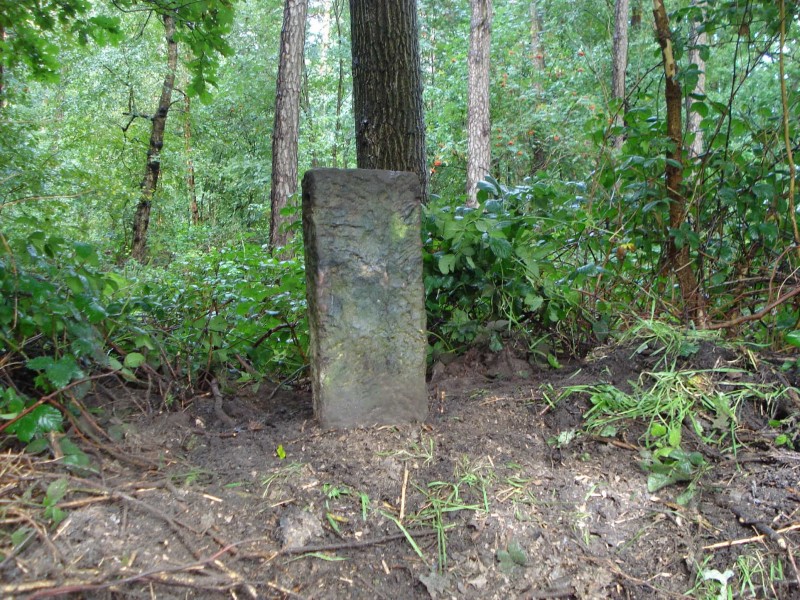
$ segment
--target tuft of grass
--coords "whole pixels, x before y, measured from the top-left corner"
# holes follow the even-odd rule
[[[420,461],[423,467],[429,466],[433,461],[435,454],[435,443],[433,438],[423,435],[419,442],[412,442],[411,446],[407,449],[395,451],[379,452],[377,456],[391,457],[395,458],[401,461]]]
[[[261,484],[264,488],[262,494],[262,498],[268,498],[271,493],[271,489],[273,485],[299,475],[305,466],[305,463],[294,462],[293,463],[285,464],[275,469],[273,469],[271,473],[262,480]]]
[[[684,450],[684,436],[687,430],[703,443],[735,454],[738,449],[737,433],[739,408],[744,400],[754,400],[766,404],[775,403],[781,395],[790,392],[775,385],[750,383],[745,380],[745,372],[739,369],[725,368],[710,370],[676,370],[674,363],[672,369],[642,373],[637,382],[629,382],[632,392],[626,392],[610,384],[577,385],[563,388],[558,402],[576,393],[587,394],[592,407],[584,414],[585,430],[612,438],[631,421],[643,421],[647,424],[642,439],[644,446],[642,468],[649,472],[648,489],[653,492],[678,482],[688,482],[687,490],[677,498],[680,504],[689,501],[702,474],[709,468],[702,454]],[[554,443],[567,444],[568,440],[557,439]]]
[[[447,564],[447,530],[451,527],[446,524],[446,515],[466,510],[483,513],[489,513],[489,504],[487,486],[493,476],[485,465],[479,463],[471,464],[467,457],[462,457],[454,471],[455,482],[443,481],[431,481],[425,487],[414,485],[425,498],[421,509],[409,519],[429,526],[437,532],[437,565],[440,572],[444,572]]]
[[[675,323],[664,320],[635,317],[634,324],[621,332],[617,338],[618,343],[622,345],[637,343],[633,355],[639,354],[647,350],[651,351],[651,356],[662,356],[656,366],[667,366],[679,358],[687,358],[699,352],[701,342],[708,341],[720,346],[725,345],[720,332],[711,330],[687,329]]]

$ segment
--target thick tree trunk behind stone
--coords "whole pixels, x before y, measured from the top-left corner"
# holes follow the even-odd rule
[[[470,45],[468,63],[468,132],[467,183],[467,206],[474,207],[478,206],[477,195],[477,184],[490,172],[491,162],[489,96],[490,45],[492,18],[492,0],[471,0]]]
[[[689,61],[698,71],[698,78],[692,94],[700,96],[705,95],[705,62],[702,58],[700,48],[708,43],[706,31],[699,31],[700,26],[705,20],[705,14],[706,0],[692,0],[693,5],[700,8],[702,15],[701,21],[691,20],[690,45],[688,55]],[[691,140],[688,150],[689,158],[694,159],[702,155],[704,151],[704,143],[702,131],[700,126],[702,119],[699,113],[692,110],[692,106],[695,101],[690,95],[686,97],[686,109],[687,113],[686,122],[687,132]]]
[[[269,245],[271,249],[287,245],[290,235],[284,226],[286,219],[280,212],[287,206],[288,200],[297,191],[298,179],[298,148],[300,101],[308,0],[285,0],[283,23],[281,36],[279,65],[276,89],[276,100],[272,147],[272,184],[270,196],[270,207],[271,211],[270,224]]]
[[[423,202],[427,199],[427,174],[424,119],[416,0],[350,0],[353,85],[353,106],[355,121],[357,161],[358,168],[409,171],[417,174],[421,182]]]
[[[187,170],[186,181],[192,225],[199,225],[201,220],[197,201],[194,169],[193,160],[191,154],[192,149],[191,142],[191,125],[190,121],[191,113],[191,102],[189,96],[185,96],[185,109],[184,134],[186,154]]]
[[[677,77],[677,66],[674,56],[669,22],[663,0],[653,0],[656,31],[662,51],[663,66],[665,75],[665,94],[667,113],[667,134],[674,146],[667,153],[667,164],[665,168],[666,191],[669,202],[669,227],[672,233],[679,230],[686,220],[687,208],[686,199],[683,193],[682,157],[683,151],[682,128],[682,96],[681,87]],[[667,264],[674,272],[679,285],[686,315],[689,320],[694,320],[696,326],[703,327],[705,323],[704,305],[692,264],[687,243],[678,248],[673,235],[670,235],[666,254]]]
[[[628,57],[629,0],[615,0],[615,16],[612,49],[612,99],[617,101],[618,107],[614,124],[618,127],[622,127],[624,123],[626,88],[626,74]],[[620,150],[624,141],[624,135],[614,135],[612,142],[614,147]]]
[[[141,194],[134,219],[133,228],[132,257],[140,262],[144,262],[146,255],[146,246],[152,201],[158,182],[160,171],[160,155],[163,145],[165,127],[173,90],[178,57],[177,43],[174,38],[175,34],[175,21],[173,16],[164,14],[163,19],[167,49],[167,69],[157,110],[152,118],[151,133],[148,148],[145,175],[140,186]]]

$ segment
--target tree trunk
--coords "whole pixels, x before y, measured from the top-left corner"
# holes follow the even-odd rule
[[[670,233],[666,254],[667,266],[671,267],[676,276],[680,289],[686,315],[691,320],[695,321],[696,326],[701,327],[705,326],[704,304],[695,275],[689,252],[689,246],[686,242],[678,249],[674,235],[684,224],[687,212],[686,200],[683,194],[682,167],[683,144],[682,137],[682,98],[681,87],[677,77],[677,65],[674,57],[669,22],[663,0],[653,0],[653,11],[658,39],[661,49],[666,83],[665,94],[667,113],[667,134],[672,143],[672,147],[667,153],[667,163],[665,168],[666,190],[669,201],[669,221]]]
[[[353,107],[355,120],[357,163],[359,168],[416,172],[420,180],[423,203],[427,197],[427,173],[425,139],[424,110],[422,99],[421,73],[416,0],[350,0],[353,85]]]
[[[544,72],[546,66],[545,59],[545,51],[542,36],[543,22],[542,15],[536,0],[531,0],[530,9],[530,25],[532,66],[537,77],[535,80],[534,85],[538,90],[542,90],[542,83],[540,79]]]
[[[691,23],[690,38],[688,57],[690,64],[695,66],[698,72],[698,78],[693,91],[694,95],[704,96],[706,79],[705,70],[705,62],[701,56],[700,47],[707,45],[707,35],[705,31],[698,31],[700,25],[705,21],[706,15],[705,11],[706,5],[706,0],[692,0],[692,6],[699,7],[702,16],[700,21],[693,19]],[[686,99],[687,123],[687,132],[691,141],[688,150],[689,159],[696,159],[704,153],[704,143],[702,131],[700,127],[702,119],[699,113],[692,110],[692,106],[695,101],[690,95]]]
[[[271,211],[269,241],[270,250],[287,245],[291,233],[285,229],[286,218],[280,214],[287,205],[289,198],[296,192],[298,181],[298,150],[300,97],[303,69],[306,21],[309,0],[286,0],[284,9],[283,26],[281,34],[279,67],[276,88],[276,100],[272,147],[272,184],[270,196],[270,207]]]
[[[642,16],[643,12],[641,4],[642,0],[633,0],[633,5],[631,9],[631,17],[630,24],[631,28],[636,29],[640,27],[642,22]]]
[[[334,0],[332,6],[334,17],[337,40],[338,57],[337,60],[338,68],[335,123],[333,147],[332,148],[332,164],[333,168],[339,168],[339,152],[342,127],[342,115],[344,100],[344,80],[345,70],[344,59],[341,52],[343,45],[342,20],[342,13],[344,5],[344,0]]]
[[[6,102],[4,92],[4,79],[5,75],[4,68],[2,62],[0,62],[0,109],[5,108]],[[6,32],[4,27],[0,24],[0,43],[5,42],[6,38]]]
[[[151,133],[148,148],[145,175],[140,185],[141,193],[134,220],[133,229],[132,257],[140,262],[144,262],[146,254],[146,245],[152,200],[157,186],[160,170],[160,153],[162,149],[166,122],[170,106],[177,65],[178,54],[177,43],[174,38],[175,34],[175,21],[173,15],[165,14],[163,19],[167,49],[167,69],[157,110],[152,118]]]
[[[615,16],[612,49],[612,99],[616,101],[617,106],[614,121],[615,127],[622,127],[624,123],[626,88],[626,75],[628,56],[629,0],[615,0]],[[614,148],[620,149],[624,141],[624,135],[614,135],[612,141]]]
[[[467,207],[477,207],[477,184],[490,172],[491,162],[489,96],[490,45],[492,18],[492,0],[470,0],[471,10],[468,86],[468,146],[467,169]]]
[[[187,168],[187,174],[186,179],[192,225],[199,225],[201,220],[197,200],[194,168],[191,153],[192,149],[191,144],[191,125],[190,120],[191,112],[191,102],[188,94],[185,98],[185,110],[184,133]]]

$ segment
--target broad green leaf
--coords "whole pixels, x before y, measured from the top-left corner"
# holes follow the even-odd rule
[[[456,260],[456,256],[451,254],[445,254],[440,256],[438,260],[438,267],[441,273],[446,274],[453,272],[454,270]]]
[[[507,259],[511,254],[512,250],[512,246],[508,240],[500,238],[488,237],[488,243],[489,247],[496,257],[500,259]]]
[[[83,372],[79,369],[75,359],[71,356],[64,356],[53,365],[45,371],[50,380],[56,388],[62,388],[74,380],[84,377]]]
[[[669,434],[668,442],[671,446],[676,448],[680,446],[681,438],[681,431],[680,427],[675,427],[670,429]]]
[[[800,348],[800,330],[795,330],[785,334],[785,339],[787,343],[795,347]]]
[[[23,417],[9,428],[11,432],[15,434],[19,440],[25,443],[29,442],[36,436],[53,431],[59,430],[63,420],[61,412],[49,405],[40,405],[31,412]]]
[[[49,447],[49,443],[46,437],[41,437],[33,440],[25,447],[25,452],[31,454],[38,454],[48,449]]]
[[[124,360],[124,366],[130,369],[134,369],[139,367],[146,362],[146,358],[143,354],[136,352],[132,352],[127,354]]]
[[[533,293],[529,293],[525,296],[524,301],[525,303],[531,311],[535,311],[539,309],[542,305],[544,301],[542,297]]]
[[[11,534],[11,542],[13,547],[16,548],[18,547],[30,537],[33,532],[32,528],[26,527],[20,527]]]
[[[676,483],[676,479],[669,475],[664,473],[652,473],[648,476],[647,483],[647,488],[650,493],[655,492],[663,488]]]
[[[66,493],[68,488],[68,480],[65,478],[59,478],[48,485],[44,502],[44,506],[52,506],[60,501]]]

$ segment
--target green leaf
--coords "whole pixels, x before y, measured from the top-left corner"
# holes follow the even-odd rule
[[[325,561],[332,562],[344,561],[349,560],[345,557],[340,557],[335,555],[331,555],[320,552],[311,552],[301,555],[304,557],[311,557],[320,559]]]
[[[542,305],[544,301],[542,297],[533,293],[528,293],[525,297],[524,301],[525,303],[531,311],[535,311],[539,309]]]
[[[512,244],[507,240],[502,238],[488,237],[488,243],[489,247],[495,256],[500,259],[506,259],[512,254]]]
[[[795,330],[785,334],[785,338],[786,342],[795,347],[800,348],[800,330]]]
[[[664,473],[653,473],[648,476],[647,487],[649,492],[655,492],[676,482],[677,480],[673,477]]]
[[[39,371],[44,371],[47,380],[57,389],[63,388],[74,379],[84,377],[83,373],[78,367],[74,357],[70,356],[65,356],[57,360],[46,356],[41,356],[28,361],[27,364],[28,368]]]
[[[49,448],[49,444],[48,440],[44,437],[40,437],[31,441],[25,448],[26,453],[33,454],[38,454],[44,451]]]
[[[59,430],[63,420],[61,412],[49,405],[40,405],[31,412],[23,417],[9,428],[17,437],[21,441],[25,443],[29,442],[35,437],[41,434]]]
[[[456,260],[456,256],[452,254],[445,254],[440,256],[438,260],[438,268],[442,274],[447,274],[453,272],[454,270]]]
[[[13,547],[16,548],[18,547],[29,538],[33,532],[32,528],[26,527],[20,527],[11,534],[11,542]]]
[[[52,506],[60,501],[66,493],[68,488],[68,480],[65,478],[61,478],[49,483],[44,500],[44,506]]]
[[[150,336],[148,335],[140,335],[135,338],[135,346],[138,348],[145,348],[151,350],[156,350],[155,346]]]
[[[547,360],[552,369],[560,369],[561,367],[560,363],[554,354],[548,352],[547,356]]]
[[[64,356],[49,368],[45,371],[47,376],[56,388],[62,388],[71,382],[72,380],[84,377],[83,372],[79,369],[75,359],[71,356]]]
[[[90,244],[82,242],[76,242],[74,245],[76,256],[88,264],[95,266],[99,263],[95,248]]]
[[[669,435],[668,441],[669,445],[676,448],[680,446],[681,438],[681,431],[679,427],[675,427],[670,430]]]
[[[280,444],[279,444],[276,449],[276,453],[277,457],[281,460],[284,460],[286,457],[286,453],[284,447]]]
[[[124,360],[124,366],[130,369],[134,369],[137,368],[146,362],[145,356],[143,354],[136,352],[132,352],[127,354]]]
[[[516,564],[520,566],[526,566],[528,561],[527,556],[524,550],[518,542],[513,541],[508,544],[508,554],[512,561]]]
[[[40,356],[27,361],[26,366],[30,369],[38,371],[43,371],[48,368],[52,367],[55,361],[52,357],[46,356]]]
[[[210,331],[221,332],[226,332],[230,328],[226,318],[221,315],[214,315],[209,322],[208,327]]]

